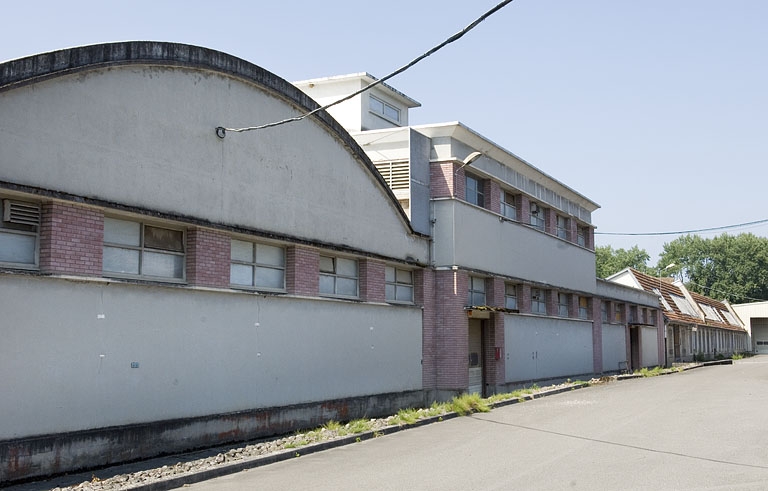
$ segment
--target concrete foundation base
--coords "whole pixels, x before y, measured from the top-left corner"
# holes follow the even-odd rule
[[[423,390],[399,393],[381,394],[283,407],[260,409],[201,417],[97,429],[0,441],[0,486],[14,482],[100,467],[235,442],[247,441],[319,426],[330,420],[344,421],[368,417],[380,417],[396,413],[400,408],[421,407],[425,400]]]

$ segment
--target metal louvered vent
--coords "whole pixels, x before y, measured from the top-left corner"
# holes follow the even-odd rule
[[[384,162],[376,163],[375,165],[377,169],[391,189],[409,189],[410,185],[410,169],[409,164],[406,160],[401,162]]]
[[[16,201],[5,199],[3,201],[3,222],[35,226],[40,226],[40,208],[39,204]]]

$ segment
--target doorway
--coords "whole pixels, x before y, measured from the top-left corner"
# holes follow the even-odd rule
[[[484,372],[483,368],[484,364],[483,347],[483,321],[478,319],[470,319],[468,331],[468,352],[469,356],[468,365],[469,378],[468,393],[484,396]]]

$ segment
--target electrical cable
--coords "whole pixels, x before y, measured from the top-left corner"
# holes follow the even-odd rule
[[[243,132],[268,128],[302,120],[324,110],[348,100],[366,91],[407,70],[425,58],[433,54],[441,49],[445,46],[459,39],[487,18],[514,0],[504,0],[486,12],[470,24],[441,43],[386,76],[359,90],[343,98],[299,116],[257,126],[238,128],[228,128],[219,126],[215,130],[218,137],[223,139],[227,131],[234,132]]]
[[[760,224],[767,223],[768,219],[763,219],[755,221],[732,225],[717,227],[671,232],[657,232],[635,233],[624,233],[602,232],[594,231],[596,235],[627,236],[653,236],[678,235],[725,230]]]
[[[760,302],[765,302],[765,299],[761,299],[750,297],[746,295],[717,289],[713,287],[708,287],[704,285],[699,284],[692,281],[687,281],[685,285],[692,285],[702,289],[703,290],[707,290],[711,293],[712,291],[718,294],[729,295],[733,295],[738,297],[742,299],[755,301]]]

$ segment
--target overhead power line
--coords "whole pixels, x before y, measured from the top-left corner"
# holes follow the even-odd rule
[[[227,131],[232,132],[243,132],[268,128],[302,120],[315,114],[352,98],[386,81],[410,68],[425,58],[440,50],[445,46],[459,39],[483,21],[513,1],[514,0],[504,0],[483,14],[470,24],[441,43],[386,76],[363,88],[343,98],[299,116],[256,126],[237,128],[229,128],[220,126],[215,129],[217,136],[223,139]]]
[[[632,233],[628,232],[624,233],[602,232],[595,231],[595,235],[626,236],[655,236],[678,235],[725,230],[755,225],[759,224],[768,223],[768,219],[754,221],[732,225],[718,227],[668,232],[658,232]]]
[[[745,300],[749,300],[753,301],[762,302],[767,301],[764,299],[760,299],[737,293],[718,289],[713,287],[710,287],[696,283],[692,281],[687,281],[686,284],[695,286],[705,290],[709,290],[711,296],[712,292],[714,292],[717,294],[728,295],[733,295]]]

